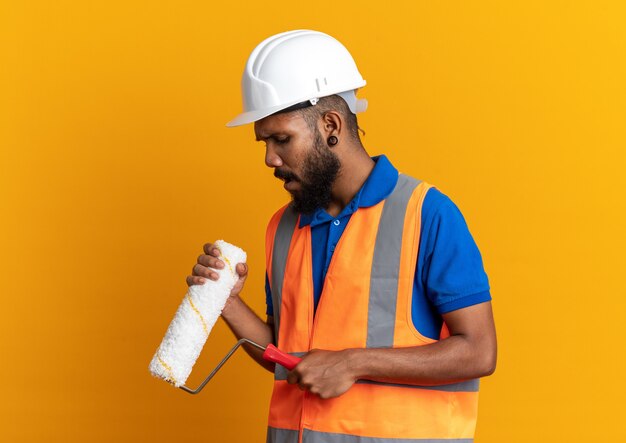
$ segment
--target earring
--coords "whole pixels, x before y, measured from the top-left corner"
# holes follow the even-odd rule
[[[337,145],[338,141],[338,139],[337,137],[333,135],[334,136],[330,136],[327,141],[328,145],[332,147],[333,146]]]

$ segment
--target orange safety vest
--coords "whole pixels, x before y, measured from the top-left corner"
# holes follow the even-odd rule
[[[299,356],[312,349],[339,350],[350,348],[396,348],[426,345],[436,341],[420,334],[413,325],[411,311],[413,283],[419,244],[422,202],[430,185],[401,174],[394,190],[390,196],[374,206],[358,209],[351,217],[337,245],[327,272],[320,301],[314,316],[311,239],[310,225],[297,229],[299,217],[288,205],[280,209],[271,219],[266,233],[266,263],[273,301],[276,343],[281,350]],[[472,442],[477,418],[478,379],[440,386],[421,386],[359,380],[343,395],[327,400],[286,382],[287,369],[277,364],[268,422],[268,443],[297,443]],[[445,324],[440,339],[447,337]]]

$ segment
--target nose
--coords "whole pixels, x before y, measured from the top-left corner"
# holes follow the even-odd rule
[[[266,148],[265,162],[266,166],[271,167],[278,167],[283,165],[283,162],[281,158],[269,145]]]

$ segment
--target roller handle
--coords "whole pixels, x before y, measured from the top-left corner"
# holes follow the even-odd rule
[[[272,362],[277,363],[285,367],[286,369],[291,370],[295,368],[297,364],[301,361],[301,358],[293,356],[282,351],[277,348],[272,344],[268,344],[263,354],[263,358],[268,361]]]

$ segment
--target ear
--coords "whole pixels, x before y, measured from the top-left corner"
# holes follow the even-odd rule
[[[321,131],[325,139],[326,139],[332,135],[340,137],[342,130],[344,126],[344,122],[342,116],[336,111],[331,110],[326,112],[322,117],[321,122],[322,126]]]

